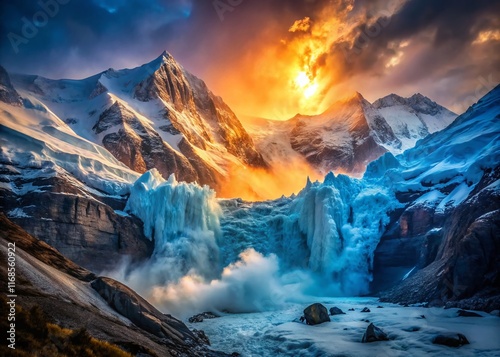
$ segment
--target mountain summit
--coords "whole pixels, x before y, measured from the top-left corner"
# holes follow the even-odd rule
[[[191,182],[195,181],[218,188],[228,179],[229,171],[234,167],[266,167],[265,162],[255,148],[252,140],[235,115],[222,99],[211,92],[203,81],[186,71],[166,50],[156,59],[144,65],[131,69],[109,70],[82,80],[51,80],[38,76],[17,75],[13,77],[14,84],[23,97],[38,103],[43,109],[53,113],[64,122],[79,136],[105,147],[113,156],[133,170],[140,173],[156,167],[165,178],[174,173],[181,180]]]

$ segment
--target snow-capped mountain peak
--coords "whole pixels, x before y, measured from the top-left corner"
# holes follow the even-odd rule
[[[445,128],[456,118],[456,114],[419,93],[407,98],[404,98],[395,94],[391,94],[378,100],[373,103],[373,107],[384,117],[402,143],[401,149],[405,150],[413,147],[418,140],[423,138],[430,134]]]
[[[160,56],[150,62],[135,68],[117,70],[112,68],[82,80],[52,80],[39,76],[17,75],[13,77],[14,86],[23,97],[54,114],[79,136],[105,147],[118,159],[134,170],[141,172],[156,167],[166,179],[174,172],[180,180],[195,181],[217,188],[228,178],[229,171],[235,167],[265,167],[265,162],[255,148],[252,140],[230,108],[218,97],[211,92],[203,81],[186,71],[168,52],[164,51]]]

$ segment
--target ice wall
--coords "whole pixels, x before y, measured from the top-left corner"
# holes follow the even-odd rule
[[[155,248],[152,259],[155,267],[149,274],[157,274],[156,283],[173,281],[182,277],[187,274],[194,274],[206,278],[216,277],[220,271],[218,241],[221,237],[220,222],[221,209],[215,197],[215,192],[207,186],[201,187],[195,184],[178,183],[173,175],[166,182],[157,170],[153,169],[145,173],[134,183],[125,210],[139,217],[144,223],[144,230],[147,237],[154,240]]]
[[[301,294],[334,295],[355,295],[367,293],[371,276],[373,254],[389,218],[386,213],[397,206],[397,202],[393,195],[376,184],[342,175],[328,174],[323,183],[308,181],[306,187],[296,196],[272,201],[252,203],[236,200],[216,201],[214,190],[194,184],[178,183],[172,175],[166,182],[156,170],[151,170],[140,177],[133,185],[126,209],[143,220],[145,233],[156,245],[150,261],[130,272],[125,269],[112,275],[128,284],[166,311],[187,314],[210,309],[245,312],[268,309],[292,299],[299,299]]]
[[[281,267],[285,270],[302,269],[313,273],[312,278],[316,281],[310,285],[310,292],[321,294],[352,295],[367,293],[371,279],[372,257],[385,226],[390,221],[387,213],[398,205],[397,201],[391,191],[383,189],[378,184],[341,175],[328,174],[323,183],[309,181],[304,189],[294,198],[283,198],[273,202],[246,204],[233,201],[224,203],[225,211],[222,221],[224,236],[221,247],[225,257],[231,259],[237,254],[236,250],[249,246],[265,254],[275,253],[280,259]]]

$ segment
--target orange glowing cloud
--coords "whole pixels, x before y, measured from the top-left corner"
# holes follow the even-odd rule
[[[238,115],[249,115],[278,120],[289,119],[298,113],[305,114],[318,114],[328,107],[330,103],[326,98],[332,90],[333,84],[339,75],[335,67],[325,65],[325,59],[334,41],[344,34],[346,30],[342,23],[345,13],[338,14],[334,7],[327,6],[321,12],[293,20],[287,23],[271,21],[255,30],[255,38],[245,44],[245,48],[234,61],[234,66],[225,66],[207,75],[207,82],[218,93],[222,94],[224,99]]]
[[[304,19],[296,20],[293,24],[289,29],[288,31],[293,33],[294,32],[306,32],[310,29],[311,25],[311,21],[310,17],[305,17]]]

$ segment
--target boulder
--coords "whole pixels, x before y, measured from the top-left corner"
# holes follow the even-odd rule
[[[366,313],[371,312],[371,310],[369,308],[365,307],[360,311]]]
[[[336,307],[331,307],[329,311],[331,316],[345,314],[340,308]]]
[[[308,325],[315,325],[331,321],[327,310],[325,306],[319,303],[314,303],[306,308],[303,312],[304,312],[304,317]]]
[[[385,341],[389,340],[388,336],[387,335],[383,330],[376,326],[372,323],[370,323],[367,328],[362,338],[362,343],[367,343],[379,341]]]
[[[466,337],[462,334],[458,333],[448,333],[446,334],[441,334],[434,337],[432,341],[433,344],[438,344],[447,346],[452,347],[459,347],[466,344],[470,344]]]
[[[463,317],[484,317],[479,314],[471,311],[463,310],[462,309],[458,311],[458,316]]]

